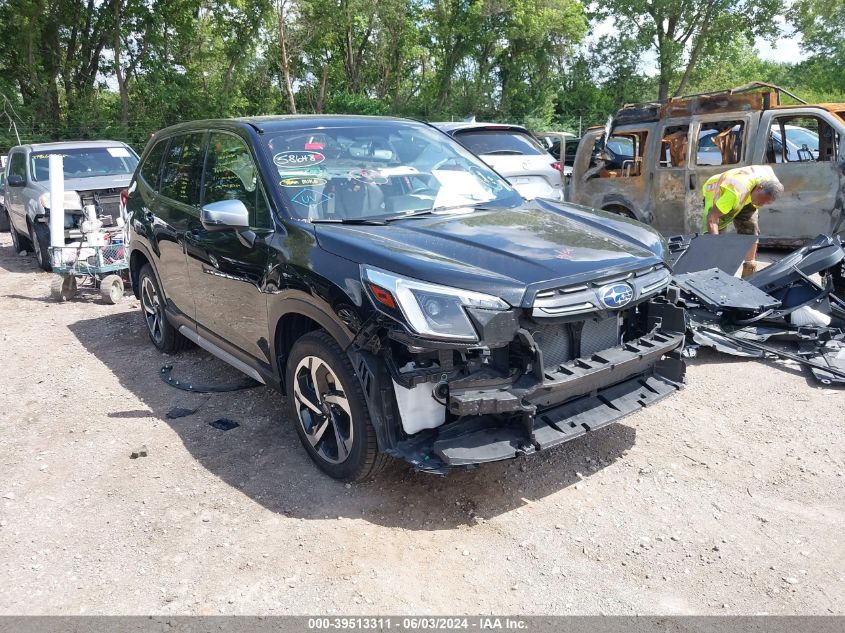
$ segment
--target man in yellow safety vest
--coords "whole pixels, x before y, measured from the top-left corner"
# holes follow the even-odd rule
[[[759,235],[758,208],[773,203],[785,190],[770,166],[755,165],[731,169],[708,179],[703,186],[704,204],[704,211],[702,219],[702,233],[718,234],[726,229],[732,222],[738,234]],[[756,271],[757,242],[748,251],[741,276],[746,277]]]

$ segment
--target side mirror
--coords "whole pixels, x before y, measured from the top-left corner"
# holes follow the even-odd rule
[[[16,174],[12,174],[14,175],[9,175],[6,182],[7,186],[12,187],[20,187],[24,186],[26,182],[25,178]]]
[[[255,245],[256,234],[249,229],[249,211],[241,200],[231,199],[233,200],[223,200],[205,205],[201,208],[201,223],[208,232],[220,232],[230,230],[235,231],[238,239],[244,246],[251,247]]]
[[[210,203],[202,207],[201,212],[201,222],[206,231],[215,232],[229,230],[244,230],[249,228],[249,213],[243,202],[239,200],[221,200],[221,201]]]

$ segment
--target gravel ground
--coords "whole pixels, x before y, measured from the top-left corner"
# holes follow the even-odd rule
[[[172,361],[175,376],[216,382],[237,375],[198,349],[169,360],[150,345],[133,296],[112,307],[91,296],[60,305],[48,299],[50,275],[36,271],[34,259],[13,254],[8,233],[0,237],[0,558],[0,614],[446,614],[450,613],[597,614],[824,614],[845,612],[845,571],[843,473],[845,390],[822,388],[794,367],[733,359],[706,353],[690,362],[687,386],[678,396],[542,455],[439,477],[415,474],[398,461],[373,482],[351,486],[329,480],[313,467],[302,449],[280,397],[264,387],[215,396],[186,393],[161,383],[160,366]],[[207,424],[224,416],[240,423],[224,432]],[[167,419],[173,406],[199,410],[185,418]],[[144,444],[148,455],[130,458]]]

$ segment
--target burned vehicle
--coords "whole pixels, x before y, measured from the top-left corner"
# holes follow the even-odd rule
[[[573,168],[568,199],[576,203],[613,212],[647,222],[668,236],[700,232],[703,203],[701,189],[708,178],[732,168],[750,165],[769,165],[784,186],[786,195],[759,210],[762,243],[770,245],[795,246],[822,234],[834,234],[845,231],[843,203],[845,199],[845,148],[840,141],[845,133],[845,104],[809,104],[773,85],[754,83],[727,91],[674,98],[662,103],[625,106],[617,112],[611,125],[588,129],[580,142]],[[628,147],[620,161],[618,152],[603,152],[604,147]],[[796,103],[782,104],[787,97]]]
[[[127,188],[138,161],[137,153],[124,143],[113,141],[74,141],[14,146],[10,151],[6,168],[4,199],[13,245],[16,251],[31,249],[35,254],[39,267],[46,271],[51,271],[49,222],[50,202],[49,157],[54,154],[62,154],[65,191],[64,203],[65,215],[64,224],[66,241],[80,240],[83,236],[82,224],[85,220],[84,207],[93,205],[104,232],[123,232],[118,221],[120,217],[120,194]]]
[[[436,472],[534,453],[599,428],[677,391],[683,382],[683,312],[662,298],[670,279],[665,241],[650,227],[613,215],[544,200],[525,202],[510,184],[447,135],[424,123],[388,117],[293,116],[185,123],[157,132],[146,148],[128,194],[132,280],[153,345],[165,352],[178,351],[190,340],[261,383],[283,391],[302,445],[320,468],[333,477],[352,481],[375,473],[389,456],[404,458],[421,471]]]

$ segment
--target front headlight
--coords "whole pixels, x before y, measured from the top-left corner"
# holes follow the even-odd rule
[[[64,211],[75,211],[82,210],[81,198],[76,191],[64,191]],[[50,192],[44,192],[39,198],[39,203],[44,210],[46,211],[51,208],[50,197],[51,196]]]
[[[417,334],[433,338],[472,341],[478,341],[477,333],[464,309],[468,307],[499,311],[509,310],[510,306],[499,297],[415,280],[367,266],[362,266],[362,280],[377,309],[393,317],[403,317],[408,326]]]

